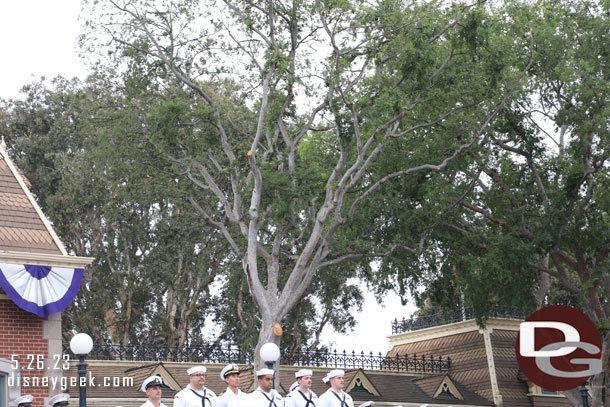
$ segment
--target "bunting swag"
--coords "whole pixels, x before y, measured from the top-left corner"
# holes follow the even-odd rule
[[[40,317],[44,317],[48,315],[62,311],[72,302],[78,293],[83,276],[84,270],[79,268],[68,268],[22,264],[16,264],[0,263],[0,285],[6,293],[19,307]]]

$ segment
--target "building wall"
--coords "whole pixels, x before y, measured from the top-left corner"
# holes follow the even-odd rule
[[[30,394],[35,397],[33,407],[43,407],[49,396],[60,393],[61,389],[56,385],[54,389],[51,383],[54,378],[61,377],[61,369],[57,368],[56,359],[61,357],[61,313],[55,314],[45,318],[41,318],[18,307],[4,294],[0,293],[0,360],[3,362],[0,369],[9,374],[8,384],[9,406],[13,406],[12,401],[20,395]],[[14,360],[18,361],[19,365],[16,370]]]

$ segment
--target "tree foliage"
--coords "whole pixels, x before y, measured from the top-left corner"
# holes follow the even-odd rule
[[[435,244],[431,245],[421,275],[429,289],[425,296],[453,309],[462,301],[472,304],[482,320],[497,303],[515,305],[531,311],[546,304],[562,303],[583,309],[597,325],[603,338],[602,363],[608,367],[610,348],[610,264],[608,255],[610,251],[608,206],[610,143],[608,117],[610,110],[609,63],[607,45],[609,8],[606,2],[575,2],[559,0],[510,5],[501,23],[509,38],[518,38],[522,26],[530,24],[534,41],[534,63],[523,86],[502,111],[490,131],[486,142],[468,151],[468,158],[454,178],[439,177],[439,189],[431,192],[428,199],[437,199],[439,193],[453,190],[451,198],[457,203],[442,218],[430,235]],[[603,392],[608,393],[608,372],[604,371],[592,379],[593,400],[599,404]],[[567,394],[579,406],[579,394]]]
[[[223,236],[245,273],[247,285],[262,320],[257,344],[280,340],[271,333],[272,323],[283,322],[310,290],[314,279],[327,280],[337,269],[350,270],[357,262],[378,259],[399,250],[415,255],[422,250],[394,239],[375,240],[394,220],[386,213],[385,190],[395,181],[409,178],[419,182],[431,172],[446,168],[466,150],[480,142],[487,127],[523,74],[503,59],[509,53],[492,53],[499,36],[489,32],[489,10],[479,4],[456,3],[446,8],[442,2],[409,3],[387,0],[371,3],[326,1],[258,2],[228,0],[211,2],[201,10],[197,1],[162,1],[92,1],[83,51],[101,50],[100,62],[119,68],[128,54],[137,71],[154,73],[146,78],[160,88],[172,84],[192,96],[188,103],[164,99],[151,116],[153,129],[151,141],[168,161],[179,164],[198,191],[188,197],[203,219]],[[527,48],[516,53],[527,61]]]

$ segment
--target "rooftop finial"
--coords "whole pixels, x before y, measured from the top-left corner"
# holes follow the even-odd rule
[[[6,149],[7,147],[4,136],[1,137],[0,147],[4,152],[8,151]]]

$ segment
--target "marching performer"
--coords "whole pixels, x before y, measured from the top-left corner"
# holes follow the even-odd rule
[[[344,385],[344,376],[345,372],[342,370],[331,370],[327,376],[329,378],[330,388],[319,397],[319,402],[318,407],[354,407],[353,401],[350,395],[349,395],[343,391]]]
[[[295,373],[297,383],[297,387],[288,394],[285,399],[285,407],[318,407],[318,396],[311,390],[313,370],[305,369],[301,369]]]
[[[205,388],[206,374],[207,368],[203,366],[196,366],[187,370],[187,374],[189,377],[189,385],[176,394],[174,398],[174,407],[214,407],[217,399],[216,395],[212,390]]]
[[[19,397],[15,399],[14,403],[19,407],[31,407],[34,399],[35,398],[31,395],[27,394]]]
[[[50,398],[48,402],[49,405],[55,407],[65,407],[69,406],[69,401],[70,395],[66,393],[61,393]]]
[[[247,395],[239,389],[240,376],[239,366],[235,364],[229,364],[223,368],[220,374],[220,378],[227,383],[227,389],[217,398],[216,407],[239,407],[239,399]]]
[[[241,399],[239,403],[241,407],[283,407],[283,399],[280,395],[273,387],[273,378],[274,372],[272,369],[264,368],[256,372],[259,387],[251,393]]]
[[[141,391],[145,392],[148,398],[146,402],[139,407],[168,407],[161,402],[162,390],[162,378],[159,376],[152,376],[146,379],[145,379],[141,386]]]

